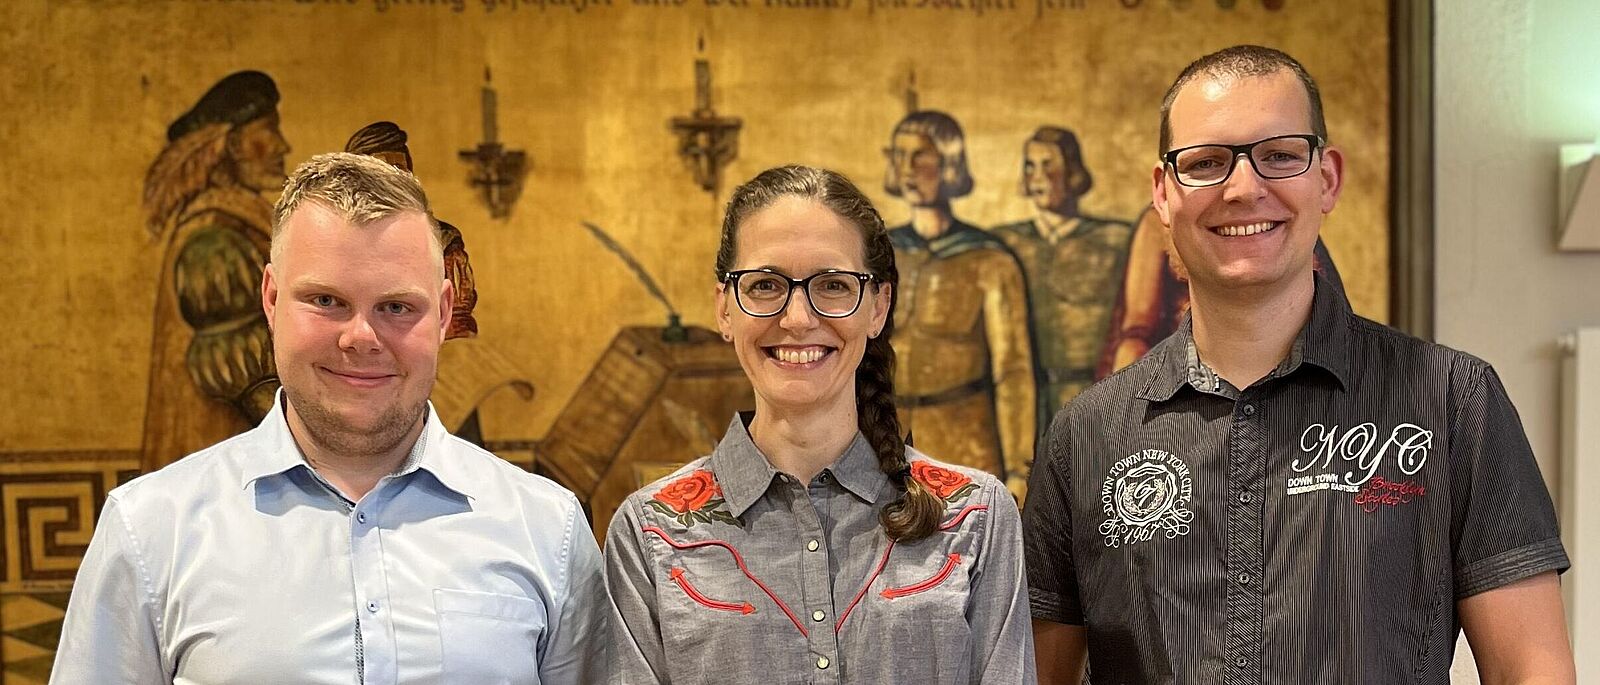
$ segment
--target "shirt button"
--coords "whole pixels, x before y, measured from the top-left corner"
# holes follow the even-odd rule
[[[1237,668],[1242,669],[1246,668],[1249,664],[1248,658],[1242,657],[1237,657],[1234,663]]]
[[[1252,496],[1249,492],[1239,494],[1238,501],[1245,504],[1249,504],[1252,500]]]
[[[814,552],[818,550],[820,545],[817,539],[813,539],[807,542],[806,547],[808,551]]]
[[[367,517],[364,512],[357,514],[357,519],[358,523],[366,524]]]
[[[1237,580],[1239,584],[1246,585],[1251,582],[1251,576],[1247,573],[1241,573],[1237,576]]]
[[[820,669],[827,669],[830,664],[829,658],[825,657],[819,657],[816,662],[817,668]]]
[[[368,602],[367,607],[368,611],[372,613],[376,613],[379,609],[379,605],[376,601]]]
[[[1253,404],[1246,404],[1243,408],[1243,413],[1247,416],[1251,416],[1256,412],[1255,408]]]
[[[812,619],[816,622],[822,622],[826,617],[825,612],[821,610],[815,610],[812,615]]]

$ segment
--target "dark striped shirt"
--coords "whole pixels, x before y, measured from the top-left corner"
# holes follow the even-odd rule
[[[1262,683],[1317,682],[1447,683],[1458,628],[1457,600],[1539,573],[1568,567],[1552,505],[1517,415],[1492,367],[1470,355],[1410,337],[1354,315],[1342,294],[1319,280],[1309,321],[1286,358],[1272,373],[1240,392],[1210,371],[1197,357],[1189,321],[1132,366],[1085,391],[1057,416],[1033,474],[1023,521],[1032,613],[1038,619],[1087,626],[1091,677],[1095,683]]]

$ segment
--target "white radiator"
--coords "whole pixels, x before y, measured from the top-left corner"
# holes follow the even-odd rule
[[[1600,627],[1600,327],[1589,327],[1568,335],[1561,343],[1566,353],[1563,358],[1561,417],[1561,458],[1559,476],[1559,505],[1563,542],[1573,564],[1572,569],[1563,577],[1563,592],[1576,661],[1579,683],[1600,683]]]

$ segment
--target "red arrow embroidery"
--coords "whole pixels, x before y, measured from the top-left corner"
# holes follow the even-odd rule
[[[670,576],[691,599],[700,604],[712,609],[726,611],[736,611],[744,615],[755,613],[755,609],[750,603],[736,603],[719,601],[708,598],[691,585],[685,577],[684,569],[675,567],[670,572]]]
[[[960,553],[951,553],[943,566],[933,577],[915,584],[899,588],[887,588],[880,593],[885,599],[893,599],[926,591],[942,583],[960,562]]]

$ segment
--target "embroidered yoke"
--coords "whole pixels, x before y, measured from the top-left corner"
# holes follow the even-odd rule
[[[698,683],[1033,683],[1034,675],[1018,511],[1011,496],[993,476],[977,470],[944,465],[908,448],[913,476],[946,501],[946,511],[936,534],[905,545],[889,541],[878,521],[878,511],[898,496],[864,437],[859,434],[838,460],[807,484],[775,470],[750,440],[744,416],[735,418],[714,453],[629,496],[612,521],[605,546],[608,583],[613,604],[614,683]]]

